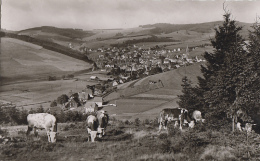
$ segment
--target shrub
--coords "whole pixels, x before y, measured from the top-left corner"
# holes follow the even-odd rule
[[[167,139],[163,141],[160,146],[160,149],[162,153],[170,153],[171,151],[171,141]]]
[[[57,80],[56,76],[49,76],[48,79],[49,81],[53,81]]]
[[[136,118],[134,122],[135,124],[135,126],[139,126],[141,122],[139,118]]]
[[[55,100],[51,102],[50,107],[56,107],[57,105],[57,101]]]
[[[200,159],[201,160],[227,160],[225,161],[235,160],[233,161],[237,160],[237,159],[234,154],[234,149],[230,148],[232,147],[228,147],[218,146],[211,145],[207,147],[206,147],[203,153],[201,154]]]
[[[36,113],[44,113],[45,112],[43,106],[41,104],[39,108],[37,108]]]
[[[151,123],[150,122],[149,119],[145,119],[143,122],[143,124],[147,125]]]
[[[129,120],[125,120],[124,123],[124,124],[129,125],[130,125],[130,124]]]

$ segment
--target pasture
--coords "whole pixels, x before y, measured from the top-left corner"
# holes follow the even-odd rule
[[[54,81],[43,81],[27,82],[19,83],[8,85],[1,86],[0,91],[0,100],[4,100],[16,104],[18,108],[22,108],[23,107],[25,109],[38,108],[41,106],[44,108],[49,108],[50,106],[50,102],[54,100],[59,96],[63,94],[67,94],[71,91],[75,92],[79,92],[86,88],[86,84],[90,85],[97,84],[94,82],[77,81],[73,80],[58,80]]]
[[[247,138],[245,133],[230,133],[231,127],[227,126],[221,130],[213,129],[209,128],[209,124],[198,124],[193,130],[186,127],[182,131],[173,128],[173,124],[169,124],[169,132],[168,134],[163,131],[159,134],[157,133],[158,129],[158,125],[157,120],[152,118],[142,122],[137,119],[133,122],[126,121],[122,121],[111,118],[105,136],[101,138],[97,138],[95,143],[87,142],[86,122],[81,122],[58,124],[58,134],[56,143],[48,143],[46,135],[44,131],[39,131],[40,138],[39,140],[31,136],[31,140],[27,140],[25,133],[26,126],[20,127],[20,129],[8,129],[8,131],[17,131],[5,145],[2,141],[0,144],[0,160],[10,161],[11,160],[49,160],[61,161],[88,160],[127,160],[147,161],[154,160],[204,160],[260,160],[260,147],[259,149],[260,139],[259,135],[252,133]],[[1,130],[1,136],[9,135],[7,131]]]

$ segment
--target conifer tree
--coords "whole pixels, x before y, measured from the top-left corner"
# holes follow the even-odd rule
[[[226,117],[226,114],[231,113],[231,109],[232,105],[236,99],[236,89],[238,86],[239,78],[239,74],[242,73],[243,69],[245,54],[243,47],[244,40],[239,33],[242,29],[242,27],[237,26],[236,21],[231,19],[231,14],[226,12],[224,15],[224,21],[222,26],[215,28],[215,38],[210,41],[215,50],[211,53],[205,52],[204,57],[207,61],[206,66],[201,66],[201,69],[203,76],[198,78],[199,82],[199,87],[203,94],[201,101],[203,101],[204,110],[207,110],[209,114],[222,118]]]
[[[199,101],[200,97],[199,96],[199,91],[197,87],[192,87],[192,83],[186,76],[182,78],[182,95],[178,95],[179,101],[177,102],[179,106],[179,107],[187,109],[190,111],[198,110],[202,110],[201,109],[202,106],[201,101]]]
[[[246,47],[247,49],[247,61],[244,67],[244,71],[240,74],[240,85],[238,89],[236,90],[239,92],[239,96],[236,103],[244,112],[246,117],[243,119],[247,120],[251,120],[259,111],[260,107],[260,61],[259,63],[260,57],[260,26],[257,22],[252,26],[253,30],[254,31],[249,31],[249,45],[248,43]]]

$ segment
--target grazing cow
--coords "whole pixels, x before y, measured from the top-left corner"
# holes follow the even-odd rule
[[[97,134],[98,124],[97,117],[93,115],[89,115],[87,118],[87,131],[91,138],[91,141],[94,142]],[[88,142],[89,140],[89,135],[88,137]]]
[[[100,139],[103,135],[105,135],[105,130],[108,124],[109,118],[108,113],[107,115],[106,111],[102,110],[100,110],[95,113],[97,113],[98,125],[98,131]]]
[[[246,118],[246,115],[244,111],[240,109],[236,112],[236,117],[235,121],[236,123],[236,128],[240,131],[245,131],[249,133],[253,130],[253,126],[254,126],[254,130],[258,130],[257,129],[256,125],[258,125],[253,123],[255,123],[255,119],[254,117],[253,119],[254,121],[248,122],[250,121],[244,121],[243,118]]]
[[[182,126],[185,122],[186,120],[189,124],[189,127],[193,127],[194,125],[194,121],[191,121],[190,117],[188,115],[188,110],[180,108],[172,109],[168,108],[161,110],[159,117],[159,133],[161,130],[163,126],[167,131],[167,122],[170,121],[175,121],[175,126],[176,128],[179,124],[179,127],[182,131]]]
[[[192,113],[192,114],[191,118],[195,120],[195,122],[200,122],[198,121],[205,122],[205,119],[202,118],[202,115],[200,111],[196,110]]]
[[[30,114],[27,116],[28,128],[27,133],[27,137],[34,128],[34,135],[38,137],[37,129],[45,129],[48,137],[48,141],[53,143],[56,142],[57,128],[57,123],[56,119],[53,115],[46,113],[38,113],[34,114]]]
[[[243,123],[239,122],[237,122],[236,126],[239,131],[247,131],[245,132],[250,133],[252,130],[253,126],[257,125],[258,124],[246,123],[241,122]]]

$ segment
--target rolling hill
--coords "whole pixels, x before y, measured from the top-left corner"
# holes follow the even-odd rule
[[[130,41],[137,40],[136,44],[147,46],[154,46],[158,43],[160,45],[167,43],[167,49],[179,47],[179,45],[184,43],[192,47],[204,44],[208,44],[210,39],[214,36],[214,28],[222,24],[222,21],[216,21],[214,22],[210,22],[194,24],[176,24],[160,23],[156,24],[144,25],[134,28],[124,29],[100,29],[96,30],[86,31],[79,29],[65,29],[53,27],[46,26],[33,28],[20,31],[16,32],[20,35],[25,35],[33,37],[39,39],[43,39],[49,41],[54,42],[61,45],[66,46],[71,43],[74,50],[78,50],[82,47],[92,48],[107,47],[111,47],[111,45],[120,44]],[[248,30],[250,30],[252,24],[240,22],[237,22],[237,25],[244,27],[240,34],[247,40],[248,34]],[[166,38],[175,41],[179,42],[178,44],[174,43],[170,43],[170,41],[166,41],[163,43],[153,42],[147,41],[150,36],[155,36],[159,38]],[[142,42],[140,43],[140,39]]]
[[[48,76],[53,76],[70,73],[90,68],[90,64],[85,62],[59,53],[44,49],[40,46],[19,40],[10,38],[1,38],[1,56],[0,54],[1,66],[0,70],[1,72],[1,83],[9,83],[13,81],[31,80],[38,79],[47,79]]]

